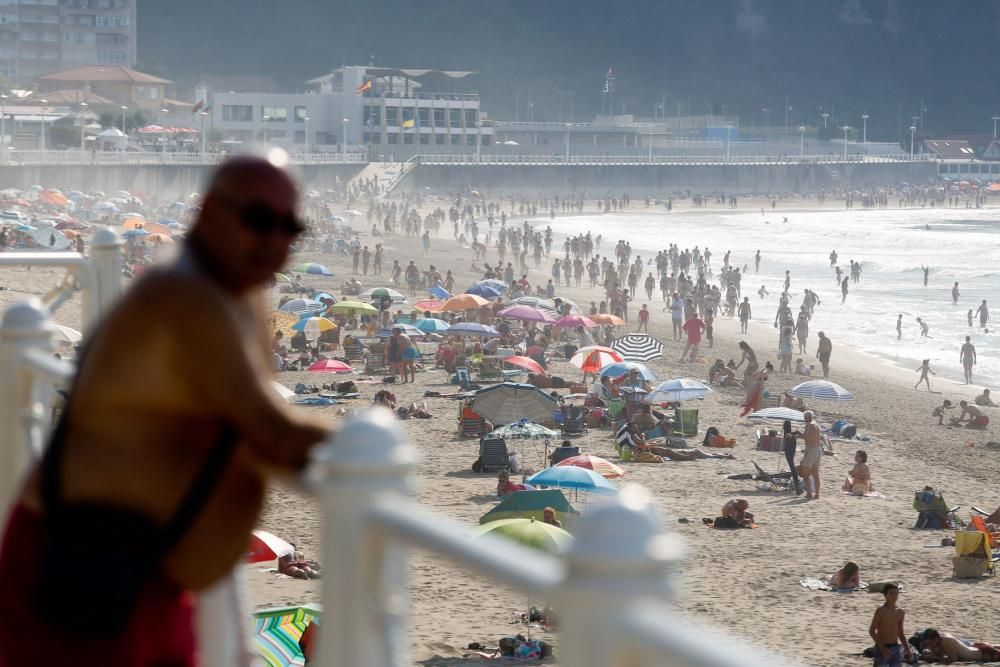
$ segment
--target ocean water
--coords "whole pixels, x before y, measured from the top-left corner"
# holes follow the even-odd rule
[[[815,356],[816,332],[822,329],[837,344],[846,344],[905,368],[916,369],[922,359],[930,358],[932,369],[942,377],[962,379],[959,348],[969,334],[977,350],[976,384],[992,385],[1000,375],[1000,209],[838,210],[795,212],[726,209],[669,213],[652,208],[647,212],[566,217],[544,222],[558,234],[602,234],[601,255],[612,254],[617,239],[627,240],[646,263],[671,242],[684,248],[711,248],[714,278],[728,249],[734,266],[749,265],[749,273],[742,281],[743,295],[751,298],[754,322],[773,323],[786,270],[791,271],[791,308],[796,314],[805,288],[815,291],[822,301],[810,324],[809,357]],[[836,249],[841,268],[848,273],[850,260],[863,263],[860,283],[851,283],[846,303],[841,305],[841,293],[828,257]],[[967,325],[967,311],[976,309],[986,298],[994,320],[984,329]],[[903,338],[897,341],[895,326],[898,313],[903,313]],[[957,280],[961,295],[957,305],[952,305],[951,288]],[[760,274],[754,274],[753,259],[756,249],[761,250]],[[916,316],[929,325],[929,337],[922,338]],[[762,301],[755,293],[763,283],[771,295]],[[929,285],[924,288],[922,266],[930,266]]]

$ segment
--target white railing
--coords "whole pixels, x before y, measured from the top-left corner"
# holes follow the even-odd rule
[[[142,166],[149,165],[216,165],[228,155],[221,152],[198,153],[194,152],[119,151],[41,150],[20,150],[8,149],[5,156],[0,152],[0,163],[17,166],[30,165],[86,165],[107,166],[130,165]],[[352,148],[350,152],[291,153],[290,158],[293,164],[306,165],[368,163],[367,151]]]
[[[397,186],[401,183],[403,179],[416,165],[419,161],[419,156],[414,156],[402,163],[399,168],[394,174],[391,179],[385,187],[383,193],[387,195]]]
[[[531,154],[503,155],[487,153],[480,154],[435,155],[431,154],[413,156],[419,164],[430,165],[452,164],[475,165],[535,165],[546,166],[569,165],[592,166],[654,165],[671,166],[713,166],[726,165],[741,166],[824,164],[898,164],[931,162],[934,158],[928,155],[915,155],[912,159],[908,156],[892,155],[848,155],[846,159],[841,155],[815,155],[793,156],[761,155],[733,155],[729,157],[714,155],[700,156],[643,154],[623,155],[581,155],[549,154],[543,155]]]
[[[417,450],[407,441],[395,416],[387,410],[368,410],[345,420],[335,435],[316,449],[301,484],[318,497],[323,509],[323,602],[328,621],[321,625],[318,664],[328,667],[399,667],[410,664],[407,631],[407,549],[417,547],[555,607],[561,622],[558,660],[574,667],[605,667],[610,665],[682,667],[781,667],[784,663],[760,650],[682,618],[671,605],[682,548],[677,538],[663,533],[647,492],[639,487],[627,485],[616,499],[596,505],[578,522],[574,544],[564,559],[541,555],[500,539],[470,539],[467,526],[414,505],[412,497]],[[39,299],[10,305],[0,324],[0,512],[5,513],[26,469],[39,454],[49,422],[53,389],[71,378],[73,366],[54,358],[49,309]],[[240,579],[238,571],[198,597],[199,650],[202,664],[218,667],[248,667],[252,660],[245,641],[251,620],[240,600]],[[98,314],[110,304],[121,283],[104,274],[114,263],[94,258],[93,280],[80,285],[97,293]],[[120,252],[116,235],[108,229],[99,242]],[[22,254],[23,264],[40,258]]]

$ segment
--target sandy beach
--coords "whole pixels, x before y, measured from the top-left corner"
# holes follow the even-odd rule
[[[869,645],[868,623],[883,597],[863,592],[842,594],[804,590],[799,579],[832,574],[848,560],[857,561],[864,581],[897,580],[903,583],[900,605],[907,610],[907,632],[931,626],[977,640],[999,641],[991,602],[997,594],[998,580],[952,580],[951,548],[932,547],[951,532],[911,530],[917,513],[911,508],[914,490],[933,485],[967,520],[971,504],[992,512],[999,504],[1000,452],[983,446],[994,433],[939,426],[930,411],[948,397],[954,404],[979,390],[935,377],[934,392],[914,391],[915,375],[839,344],[835,337],[830,379],[852,390],[856,401],[813,404],[828,422],[831,416],[849,419],[870,442],[834,442],[835,455],[822,460],[823,493],[819,501],[758,489],[756,481],[727,479],[727,475],[753,472],[751,460],[770,472],[777,470],[778,454],[754,450],[755,431],[762,426],[739,417],[740,389],[720,389],[697,402],[701,432],[710,425],[737,441],[734,460],[652,464],[620,463],[628,472],[623,480],[648,487],[659,503],[667,530],[676,533],[688,547],[680,576],[678,607],[695,620],[711,624],[786,656],[792,664],[826,667],[871,664],[859,653]],[[422,553],[411,560],[411,635],[414,659],[424,664],[461,665],[469,642],[495,645],[498,638],[525,630],[510,623],[512,612],[545,602],[523,597]],[[475,475],[470,467],[477,455],[476,441],[457,438],[455,401],[429,397],[430,420],[410,420],[402,423],[420,452],[418,502],[472,527],[496,502],[496,475]],[[714,358],[739,360],[737,342],[747,340],[762,362],[776,360],[776,330],[770,325],[778,297],[773,294],[751,323],[748,335],[740,335],[738,320],[716,318],[714,350],[703,346],[697,363],[677,363],[682,346],[671,340],[669,316],[655,292],[649,331],[665,343],[664,356],[649,364],[661,380],[690,376],[704,381]],[[322,516],[314,500],[277,486],[270,493],[260,526],[296,543],[310,558],[320,558]],[[417,256],[417,242],[399,236],[383,238],[386,267],[412,259],[422,268],[451,269],[461,289],[482,277],[471,272],[473,253],[451,240],[450,230],[444,228],[427,255]],[[321,582],[291,580],[266,571],[263,565],[246,566],[251,603],[254,608],[319,601]],[[56,283],[58,271],[12,268],[0,270],[0,308],[29,295],[41,296]],[[757,530],[723,531],[706,529],[700,518],[717,516],[724,502],[733,497],[747,498],[760,526]],[[839,489],[858,448],[868,452],[874,485],[884,498],[844,496]],[[294,260],[323,262],[336,274],[334,278],[304,277],[304,283],[336,293],[351,271],[349,256],[305,252]],[[392,387],[400,404],[423,399],[424,391],[452,391],[443,369],[417,373],[417,383]],[[618,462],[609,430],[594,429],[573,441],[585,451]],[[282,384],[331,382],[345,377],[312,373],[279,373]],[[80,308],[78,296],[58,310],[56,322],[78,328]],[[560,288],[558,292],[582,304],[603,298],[600,289]],[[773,374],[766,387],[776,394],[802,381],[800,376]],[[549,372],[571,380],[581,374],[564,360],[554,358]],[[361,398],[337,407],[367,406],[380,385],[362,384]],[[368,287],[391,285],[387,271],[382,277],[357,276]],[[530,444],[523,464],[537,470],[545,466]],[[528,272],[532,284],[548,280],[548,264],[543,260],[542,269]],[[337,408],[296,408],[315,411],[335,422]],[[560,634],[533,632],[554,643],[558,663]],[[645,300],[645,292],[630,307],[633,314]],[[810,358],[815,354],[815,330],[809,339]],[[425,207],[448,206],[447,201],[430,200]],[[547,217],[529,221],[544,229]],[[362,243],[375,242],[363,233]],[[611,249],[607,239],[601,254]]]

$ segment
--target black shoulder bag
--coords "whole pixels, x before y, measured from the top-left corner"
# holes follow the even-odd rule
[[[232,427],[225,426],[172,517],[163,526],[139,511],[99,501],[67,501],[60,495],[60,478],[65,447],[69,405],[68,401],[43,457],[41,469],[41,491],[45,528],[41,573],[36,600],[38,612],[58,627],[92,637],[115,638],[126,629],[143,589],[158,572],[162,559],[186,533],[205,505],[229,461],[236,443],[236,434]]]

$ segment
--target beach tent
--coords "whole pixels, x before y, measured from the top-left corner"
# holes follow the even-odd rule
[[[533,518],[539,521],[543,521],[543,512],[546,507],[551,507],[555,511],[556,517],[567,528],[571,528],[581,514],[571,505],[562,492],[556,489],[548,490],[538,490],[516,491],[480,518],[479,523],[484,524],[501,519],[516,518]]]
[[[304,657],[298,643],[308,624],[316,618],[317,623],[322,612],[320,605],[309,605],[273,608],[258,610],[253,613],[254,626],[252,638],[254,648],[267,667],[287,667],[304,665]]]

